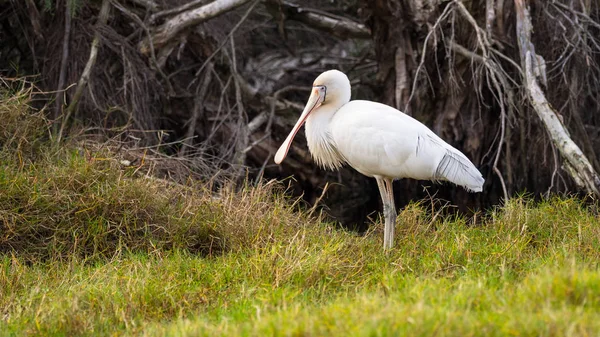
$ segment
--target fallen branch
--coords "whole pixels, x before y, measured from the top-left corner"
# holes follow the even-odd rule
[[[567,169],[576,184],[583,188],[588,192],[600,197],[600,179],[585,155],[577,145],[569,136],[568,132],[558,116],[555,110],[547,100],[537,80],[535,72],[535,67],[539,67],[533,43],[531,41],[531,34],[532,26],[528,9],[522,0],[514,0],[516,12],[517,28],[517,32],[524,79],[525,79],[527,93],[532,106],[542,121],[554,144],[558,149],[566,163]]]
[[[65,128],[71,116],[75,110],[83,93],[84,88],[86,87],[90,77],[92,69],[96,62],[100,41],[100,32],[97,30],[94,35],[90,51],[90,55],[83,72],[77,85],[75,93],[71,102],[68,106],[61,124],[60,130],[57,137],[57,142],[60,142]],[[103,0],[98,20],[97,26],[105,25],[109,16],[110,4],[109,0]]]
[[[313,28],[323,30],[341,38],[358,38],[367,39],[371,37],[371,32],[369,28],[363,24],[354,21],[349,19],[314,9],[307,8],[285,1],[267,1],[266,4],[270,10],[282,13],[286,19],[295,20],[303,23]]]
[[[151,24],[155,22],[159,19],[168,16],[178,14],[183,12],[206,4],[210,0],[194,0],[190,2],[177,7],[161,11],[152,15],[149,20]]]
[[[177,36],[186,29],[189,28],[241,6],[252,0],[216,0],[204,6],[186,11],[168,20],[155,31],[150,40],[146,39],[142,41],[139,47],[140,51],[145,54],[150,53],[150,45],[154,45],[154,48],[159,49]]]

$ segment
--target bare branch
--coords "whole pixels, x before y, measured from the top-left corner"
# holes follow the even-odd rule
[[[67,123],[78,105],[80,99],[84,89],[86,87],[90,77],[92,69],[96,62],[100,41],[100,35],[99,31],[96,31],[90,50],[90,55],[83,72],[78,83],[75,93],[71,102],[67,108],[57,137],[57,142],[60,142]],[[105,25],[108,19],[110,7],[110,0],[103,0],[98,20],[97,26]]]
[[[193,0],[183,5],[156,13],[151,16],[149,20],[152,23],[156,22],[159,19],[168,16],[178,14],[183,12],[206,4],[210,0]]]
[[[420,62],[415,72],[413,80],[411,92],[407,101],[404,113],[410,114],[410,103],[416,91],[418,78],[423,66],[424,66],[428,42],[432,35],[435,35],[435,33],[438,28],[447,17],[451,14],[454,7],[451,3],[445,7],[445,8],[429,31],[423,43]]]
[[[216,0],[206,5],[201,7],[186,11],[170,19],[160,26],[152,36],[150,41],[147,39],[141,42],[139,48],[141,52],[145,54],[149,53],[151,44],[158,49],[176,37],[186,29],[189,28],[241,6],[252,0]]]
[[[566,163],[570,174],[573,179],[580,187],[585,188],[587,192],[600,196],[600,179],[585,155],[577,145],[569,136],[567,131],[554,109],[547,100],[542,90],[537,81],[534,68],[537,61],[533,43],[531,41],[531,32],[532,28],[531,21],[527,7],[523,0],[514,0],[516,10],[517,28],[517,34],[522,64],[525,71],[523,75],[526,82],[526,88],[529,99],[534,109],[544,124],[555,146],[557,147]]]
[[[66,73],[67,69],[67,63],[69,56],[69,48],[71,25],[71,8],[70,3],[68,0],[65,4],[64,14],[65,22],[65,29],[63,38],[62,55],[59,77],[57,88],[56,97],[56,108],[54,118],[57,119],[59,118],[62,112],[62,108],[64,101],[64,95],[63,88],[65,84]]]
[[[343,17],[333,15],[329,13],[313,9],[307,8],[285,1],[269,1],[265,4],[273,10],[283,12],[283,16],[288,19],[299,21],[313,28],[323,30],[341,38],[362,38],[367,39],[371,37],[371,32],[369,28],[363,24],[354,21]]]
[[[159,5],[153,0],[128,0],[139,5],[146,8],[148,10],[154,12],[158,10],[159,9]]]

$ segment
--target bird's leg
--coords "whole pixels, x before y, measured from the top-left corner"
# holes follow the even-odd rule
[[[396,220],[397,216],[395,206],[393,191],[393,180],[388,178],[384,179],[385,188],[387,195],[387,200],[388,204],[385,211],[386,224],[385,228],[386,232],[383,239],[387,236],[387,247],[391,249],[394,245],[394,239]]]
[[[391,180],[388,185],[387,180],[381,177],[375,177],[378,185],[379,190],[381,195],[383,207],[383,212],[385,221],[384,232],[384,250],[390,249],[393,245],[393,241],[395,220],[395,208],[393,200],[393,194],[387,189],[391,189]],[[392,197],[392,201],[389,200],[390,196]]]
[[[388,205],[387,198],[388,196],[383,178],[375,176],[376,179],[380,193],[382,201],[383,209],[383,213],[385,221],[384,236],[384,250],[388,249],[390,247],[387,247],[388,238],[387,237],[388,233],[387,206],[388,208],[387,203]]]

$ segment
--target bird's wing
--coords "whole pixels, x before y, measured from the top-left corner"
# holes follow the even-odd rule
[[[339,151],[350,165],[362,173],[372,176],[379,175],[393,177],[408,177],[420,179],[425,179],[424,175],[433,173],[434,168],[425,160],[415,161],[414,158],[420,151],[425,149],[425,143],[419,143],[419,140],[426,141],[424,136],[429,130],[424,125],[401,112],[386,105],[367,101],[352,101],[337,111],[331,123],[332,136]]]
[[[332,135],[338,149],[348,163],[362,173],[372,176],[378,175],[399,178],[409,178],[429,180],[447,180],[472,190],[479,190],[484,181],[479,172],[465,155],[445,142],[423,124],[411,117],[389,106],[369,101],[352,101],[336,112],[332,124]]]

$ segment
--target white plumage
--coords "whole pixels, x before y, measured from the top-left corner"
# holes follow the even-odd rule
[[[280,148],[275,156],[275,162],[279,164],[285,158],[295,135],[305,121],[308,147],[313,158],[321,167],[336,169],[347,163],[361,173],[377,180],[384,206],[385,223],[384,249],[392,248],[396,214],[393,197],[392,184],[393,179],[408,178],[437,181],[449,181],[474,192],[481,192],[484,180],[481,174],[466,156],[444,141],[423,124],[398,110],[380,103],[360,100],[350,101],[350,83],[346,75],[336,70],[330,70],[319,75],[313,85],[313,90],[305,109],[291,132]]]

